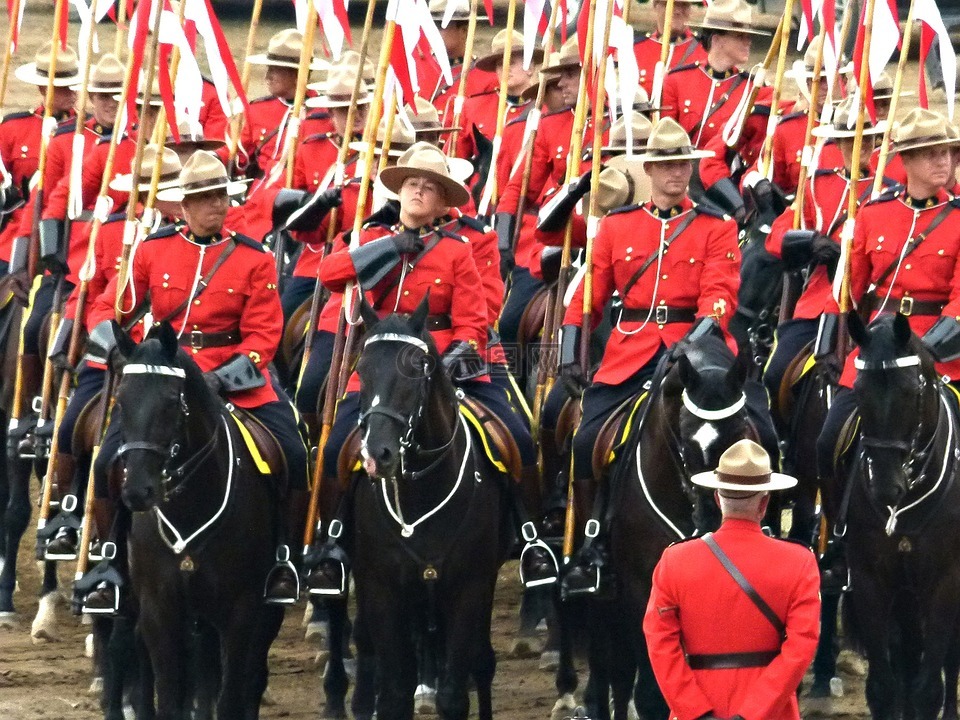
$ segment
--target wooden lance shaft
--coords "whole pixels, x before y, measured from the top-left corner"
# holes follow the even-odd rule
[[[462,122],[462,113],[465,101],[468,74],[473,63],[473,51],[475,39],[478,10],[478,0],[471,0],[469,19],[463,59],[458,84],[458,88],[453,105],[453,130],[450,134],[447,141],[447,151],[449,156],[455,155],[457,142]]]
[[[296,161],[296,152],[299,136],[301,117],[306,97],[307,86],[312,65],[315,34],[317,22],[317,11],[315,3],[309,1],[307,18],[298,70],[297,87],[293,106],[287,128],[286,187],[293,187],[294,172]]]
[[[248,32],[241,78],[241,85],[245,96],[248,91],[252,67],[249,59],[253,53],[255,39],[263,5],[263,0],[255,0]],[[245,118],[242,112],[232,117],[231,124],[231,131],[229,141],[229,151],[227,165],[228,171],[234,167],[239,145],[239,140]]]
[[[786,65],[786,57],[789,44],[790,22],[787,18],[792,18],[794,0],[786,0],[784,14],[778,27],[780,37],[779,44],[779,51],[770,112],[767,123],[766,134],[761,152],[759,167],[762,176],[769,178],[772,170],[773,139],[779,119],[779,106],[783,88]],[[815,103],[815,98],[811,98],[811,103]]]
[[[507,41],[504,47],[502,56],[497,115],[494,137],[492,143],[492,152],[487,180],[488,202],[484,203],[481,199],[481,205],[478,209],[481,215],[486,215],[490,208],[496,208],[499,195],[496,171],[501,148],[503,132],[507,111],[508,80],[513,56],[514,33],[516,12],[516,0],[509,0],[507,19]]]
[[[651,119],[654,124],[658,121],[660,116],[659,107],[661,102],[664,79],[671,60],[673,47],[672,38],[672,23],[675,0],[666,0],[664,25],[661,37],[661,53],[660,58],[655,68],[651,97],[651,104],[654,109]]]
[[[2,65],[0,69],[0,119],[2,119],[9,72],[12,60],[14,38],[16,31],[16,23],[19,16],[23,0],[14,0],[11,7],[10,24],[8,31],[7,40],[4,50]]]
[[[335,417],[337,403],[348,378],[351,366],[349,349],[356,341],[356,322],[347,318],[355,285],[351,281],[345,289],[334,342],[333,357],[327,379],[319,440],[304,535],[304,554],[308,551],[315,538],[323,476],[323,456]],[[376,130],[383,104],[384,90],[396,25],[395,20],[389,20],[385,27],[378,64],[374,94],[364,131],[365,152],[361,155],[362,163],[356,213],[352,230],[350,246],[352,250],[358,247],[363,223],[363,210],[367,205],[373,167]],[[362,65],[357,72],[362,72]]]
[[[744,111],[737,121],[737,125],[734,132],[724,134],[726,145],[730,148],[736,147],[738,143],[744,127],[753,110],[762,85],[762,81],[778,53],[780,46],[785,15],[782,17],[772,38],[771,44],[755,77]]]
[[[819,34],[819,46],[814,63],[810,91],[810,100],[807,114],[803,148],[795,200],[793,206],[793,229],[801,228],[807,181],[809,176],[813,159],[813,131],[819,112],[817,105],[822,82],[823,58],[823,51],[826,40],[826,25],[821,20],[821,26]]]

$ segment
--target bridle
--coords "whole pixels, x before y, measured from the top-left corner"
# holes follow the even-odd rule
[[[388,342],[401,343],[421,351],[423,355],[419,360],[420,373],[417,386],[417,400],[413,411],[407,415],[377,403],[359,414],[358,423],[362,427],[368,418],[374,415],[381,415],[392,420],[405,430],[400,439],[400,471],[402,476],[414,480],[421,478],[437,467],[447,453],[452,449],[460,424],[456,424],[448,440],[437,448],[424,448],[415,440],[415,431],[423,417],[429,395],[431,377],[430,366],[433,360],[427,345],[423,340],[412,335],[385,332],[372,335],[365,340],[364,348],[379,342]],[[421,457],[436,456],[427,466],[416,470],[407,469],[407,453]],[[455,418],[458,414],[456,399],[453,408]]]
[[[172,434],[170,442],[166,445],[147,441],[124,442],[113,457],[122,459],[126,453],[136,450],[151,452],[165,459],[161,474],[162,495],[158,503],[152,506],[152,510],[157,517],[158,533],[166,545],[176,554],[180,554],[187,546],[215,523],[225,511],[231,496],[233,475],[236,462],[233,440],[225,413],[221,412],[216,429],[202,446],[177,466],[170,467],[180,454],[185,422],[190,413],[186,400],[184,387],[186,374],[182,368],[164,365],[129,363],[123,368],[123,375],[155,375],[178,380],[180,409],[175,430]],[[185,539],[159,507],[184,491],[189,478],[193,476],[218,446],[221,429],[226,436],[229,456],[225,491],[222,502],[215,514]],[[172,542],[168,537],[168,533],[173,537]]]

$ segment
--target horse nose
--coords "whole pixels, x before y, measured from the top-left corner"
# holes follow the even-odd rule
[[[388,466],[393,463],[394,455],[390,448],[384,446],[377,451],[375,458],[379,466]]]
[[[154,489],[149,486],[138,488],[132,488],[128,485],[125,485],[122,491],[122,498],[124,502],[131,511],[136,512],[146,511],[155,504],[154,497]]]

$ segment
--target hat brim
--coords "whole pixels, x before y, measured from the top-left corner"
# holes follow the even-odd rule
[[[299,61],[287,60],[278,60],[270,58],[264,53],[250,56],[246,61],[253,65],[283,67],[299,70]],[[315,58],[311,60],[310,67],[310,71],[321,71],[329,69],[330,65],[328,62],[321,59]]]
[[[752,26],[738,26],[717,22],[711,22],[705,21],[700,23],[689,23],[689,26],[715,32],[739,33],[752,35],[762,37],[771,37],[774,31]]]
[[[649,200],[649,180],[643,171],[642,164],[638,159],[637,155],[632,156],[620,155],[610,158],[605,162],[603,166],[615,169],[631,177],[633,184],[633,194],[626,204],[637,204]]]
[[[468,22],[470,18],[469,12],[468,14],[461,13],[456,13],[450,18],[450,22]],[[437,22],[437,26],[442,29],[440,25],[441,24],[445,13],[431,13],[431,18]],[[488,21],[488,16],[484,15],[478,15],[476,19],[477,22]],[[689,1],[700,1],[698,0],[686,0]]]
[[[193,140],[184,140],[178,143],[169,138],[170,141],[165,143],[165,147],[175,150],[182,150],[189,149],[194,152],[201,150],[211,152],[215,152],[227,145],[224,141],[208,140],[197,141]]]
[[[874,101],[875,100],[887,101],[892,100],[893,94],[892,89],[880,91],[880,95],[875,92],[873,96]],[[899,94],[899,98],[915,96],[916,92],[907,90],[902,90]]]
[[[813,128],[812,133],[813,137],[828,139],[850,139],[856,137],[856,128],[847,129],[843,128],[839,129],[832,125],[822,125],[817,127]],[[883,134],[886,130],[886,121],[881,121],[875,126],[865,127],[862,134],[864,136],[871,136]]]
[[[228,196],[235,196],[240,195],[245,191],[247,184],[252,181],[248,179],[240,181],[230,181],[185,192],[177,185],[157,193],[157,199],[163,201],[180,202],[187,196],[199,194],[218,189],[225,188]]]
[[[449,207],[459,207],[467,203],[470,198],[469,192],[463,184],[452,178],[430,170],[406,166],[394,166],[396,167],[385,168],[379,175],[385,187],[398,195],[401,187],[407,178],[414,177],[425,177],[438,183],[444,190],[446,202]]]
[[[434,133],[450,133],[458,130],[458,128],[451,126],[446,126],[439,125],[435,126],[413,126],[413,130],[415,134]]]
[[[536,99],[539,89],[539,81],[521,92],[519,96],[522,101],[532,101]],[[559,78],[555,75],[549,74],[545,71],[541,71],[541,76],[543,76],[545,85],[554,84],[558,82]]]
[[[122,92],[122,84],[114,85],[96,85],[91,82],[88,86],[87,90],[88,94],[108,94],[115,95],[118,93]],[[80,91],[82,82],[70,87],[76,91]]]
[[[18,67],[14,72],[16,78],[21,81],[28,84],[42,86],[47,86],[49,83],[49,76],[37,72],[36,67],[36,63],[32,62]],[[78,70],[73,74],[53,78],[53,87],[69,87],[78,85],[83,81]]]
[[[475,67],[481,70],[491,72],[495,71],[498,63],[502,62],[503,56],[503,52],[492,53],[478,58],[475,62]],[[531,62],[538,64],[542,62],[543,58],[543,49],[535,48]],[[514,45],[512,49],[512,54],[521,55],[523,52],[523,45]]]
[[[890,151],[894,153],[900,153],[930,147],[945,145],[951,145],[955,146],[960,145],[960,138],[951,138],[947,137],[910,143],[909,141],[901,145],[894,142],[891,145]]]
[[[694,485],[711,489],[744,492],[755,492],[785,490],[797,486],[796,478],[781,473],[771,472],[768,480],[764,483],[745,485],[721,481],[714,470],[692,475],[690,479]]]
[[[680,154],[667,155],[648,152],[633,157],[644,164],[648,163],[665,162],[679,160],[696,160],[715,156],[715,152],[711,151],[694,149],[694,150]]]
[[[558,75],[564,71],[570,69],[581,69],[582,65],[579,60],[580,59],[569,59],[563,60],[557,64],[546,68],[542,68],[540,72],[546,77],[550,77],[554,75]]]
[[[161,97],[157,95],[151,95],[149,103],[150,106],[159,108],[163,106],[163,101]],[[141,106],[144,104],[142,95],[138,95],[136,99],[136,104]],[[123,100],[122,95],[118,94],[113,95],[113,99],[119,102]]]
[[[132,173],[116,175],[109,184],[109,188],[118,192],[128,193],[132,192]],[[158,183],[157,187],[159,200],[160,192],[178,187],[178,180],[170,180]],[[139,182],[137,191],[146,192],[151,189],[151,182]]]
[[[412,146],[405,143],[396,144],[392,143],[387,153],[388,157],[400,157]],[[348,144],[349,149],[353,150],[360,153],[366,153],[368,149],[368,144],[364,141],[353,141]],[[374,148],[374,152],[375,156],[382,156],[382,147],[378,142]]]
[[[349,107],[351,103],[349,99],[343,100],[333,100],[323,95],[305,99],[305,106],[312,108],[323,108],[328,109],[342,107]],[[372,101],[372,95],[368,93],[360,96],[357,101],[356,105],[369,105]]]

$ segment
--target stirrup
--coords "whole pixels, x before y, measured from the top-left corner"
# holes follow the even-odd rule
[[[561,584],[561,598],[595,595],[599,593],[601,584],[601,566],[595,563],[591,563],[585,567],[581,565],[575,566],[587,573],[592,573],[591,584],[584,587],[570,588],[565,581],[566,576]]]
[[[552,549],[542,540],[537,536],[536,529],[532,522],[528,521],[521,526],[521,534],[526,543],[520,552],[519,572],[521,583],[525,588],[532,588],[556,583],[559,578],[559,565]],[[541,548],[547,555],[551,563],[553,572],[547,577],[529,581],[525,578],[523,556],[534,548]]]
[[[117,615],[119,611],[121,589],[124,584],[124,580],[118,569],[113,564],[116,554],[116,543],[106,541],[103,545],[102,555],[104,559],[74,583],[74,601],[83,613],[102,615]],[[102,584],[112,585],[115,589],[114,604],[111,609],[104,608],[90,607],[86,604],[87,597]]]
[[[77,497],[73,494],[64,496],[59,512],[37,532],[38,544],[42,542],[43,560],[76,560],[77,556],[76,547],[72,553],[52,553],[48,551],[51,541],[57,538],[66,530],[72,530],[76,532],[79,540],[81,525],[80,519],[74,513],[78,504]]]
[[[275,559],[276,563],[269,572],[265,580],[264,591],[264,599],[267,604],[276,605],[292,605],[296,603],[300,595],[300,579],[299,574],[296,569],[291,560],[291,553],[288,545],[285,544],[278,546]],[[282,569],[288,569],[292,574],[295,579],[295,597],[272,598],[267,595],[268,591],[275,573]]]

